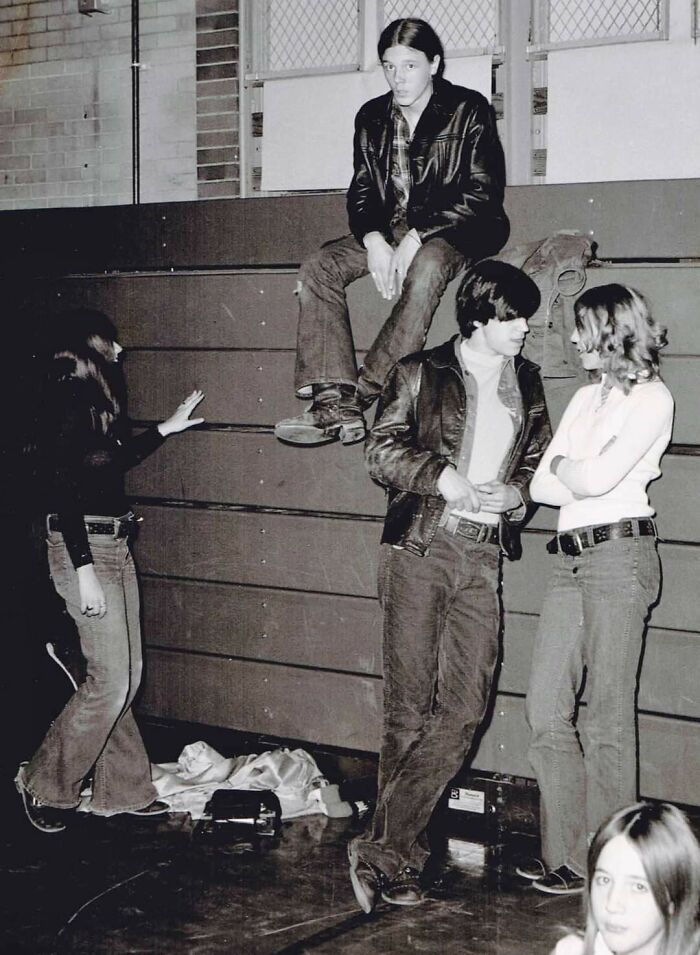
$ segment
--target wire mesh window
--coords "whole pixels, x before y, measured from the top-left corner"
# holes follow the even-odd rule
[[[665,39],[668,34],[668,0],[533,0],[533,50],[544,50],[640,40]]]
[[[459,3],[449,0],[415,0],[411,3],[404,0],[384,0],[384,24],[388,23],[395,19],[406,17],[417,17],[426,20],[435,30],[448,54],[492,52],[500,46],[499,29],[499,0],[463,0]]]
[[[252,52],[252,70],[259,76],[276,76],[359,69],[359,12],[356,0],[288,0],[253,0],[251,7],[253,34],[257,39]]]

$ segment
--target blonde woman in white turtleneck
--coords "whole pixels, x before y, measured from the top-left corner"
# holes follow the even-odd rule
[[[649,612],[659,596],[660,571],[653,511],[647,496],[647,485],[660,475],[660,459],[671,438],[674,400],[659,375],[659,350],[666,342],[665,330],[653,320],[643,295],[620,284],[611,284],[586,291],[575,304],[576,329],[572,337],[585,367],[600,379],[576,392],[531,482],[532,500],[560,508],[557,534],[547,547],[553,555],[534,650],[526,711],[531,731],[529,757],[541,790],[542,860],[525,861],[517,870],[542,892],[569,895],[583,890],[588,838],[613,810],[636,799],[636,686],[643,638]],[[577,734],[577,699],[586,671],[586,719]]]

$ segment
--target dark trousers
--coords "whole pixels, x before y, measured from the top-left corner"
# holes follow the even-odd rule
[[[326,244],[303,263],[300,270],[299,313],[295,386],[297,393],[307,395],[312,384],[332,383],[359,384],[352,331],[345,292],[347,285],[368,273],[366,249],[351,235]],[[444,239],[436,238],[425,242],[417,252],[406,275],[401,294],[365,358],[360,381],[360,393],[366,396],[379,393],[388,373],[398,359],[422,348],[434,313],[446,287],[464,265],[466,259]],[[384,303],[377,292],[378,308]]]
[[[439,529],[429,555],[423,557],[383,544],[379,572],[379,593],[384,615],[384,719],[379,771],[379,791],[375,814],[366,832],[354,841],[359,858],[376,865],[391,879],[406,864],[421,870],[429,854],[424,831],[445,787],[461,767],[486,708],[490,693],[498,652],[501,611],[499,586],[501,561],[498,545],[473,543]]]

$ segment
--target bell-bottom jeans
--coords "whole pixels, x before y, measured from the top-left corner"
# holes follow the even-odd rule
[[[549,583],[539,621],[526,704],[527,717],[531,731],[529,757],[540,788],[542,851],[545,863],[553,869],[565,864],[579,874],[585,874],[588,841],[608,814],[637,799],[636,691],[643,638],[650,609],[659,596],[660,568],[655,537],[649,536],[604,542],[582,552],[580,556],[554,555]],[[585,671],[586,713],[577,732],[577,702]]]
[[[368,273],[367,250],[350,234],[326,244],[303,262],[300,270],[299,307],[295,387],[298,394],[307,396],[312,384],[335,383],[355,386],[359,383],[353,337],[345,291],[347,285]],[[401,293],[365,358],[358,389],[363,396],[378,395],[390,370],[398,359],[422,348],[434,313],[446,287],[464,265],[465,257],[444,239],[436,238],[425,241],[418,250],[406,275]],[[378,311],[384,302],[378,294]]]
[[[407,864],[421,871],[429,855],[425,829],[447,784],[461,768],[488,703],[499,649],[501,556],[497,544],[477,544],[439,529],[428,555],[422,556],[382,544],[379,573],[379,593],[383,614],[384,717],[379,769],[378,799],[374,816],[366,832],[353,841],[358,857],[377,866],[391,879]]]
[[[78,805],[83,781],[93,769],[91,811],[107,814],[146,807],[157,795],[151,781],[150,763],[131,708],[141,678],[142,664],[139,593],[136,573],[127,539],[90,533],[89,538],[96,573],[105,593],[107,610],[103,618],[81,614],[77,576],[60,533],[51,531],[47,541],[50,571],[56,590],[63,600],[78,629],[82,651],[87,663],[86,678],[50,727],[42,743],[25,770],[26,787],[41,803],[58,808],[72,808]]]

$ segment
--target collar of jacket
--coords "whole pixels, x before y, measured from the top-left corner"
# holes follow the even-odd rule
[[[456,335],[442,344],[430,350],[428,360],[436,367],[452,367],[461,375],[461,370],[456,351],[462,340],[462,335]],[[517,376],[521,370],[531,373],[539,370],[539,365],[517,354],[514,359],[514,365]]]

